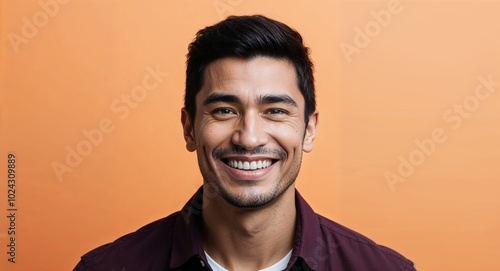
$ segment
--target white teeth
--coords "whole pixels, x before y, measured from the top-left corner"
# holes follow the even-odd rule
[[[249,161],[243,161],[229,160],[228,163],[229,166],[235,168],[242,170],[254,170],[261,169],[269,167],[272,163],[270,160],[262,160],[247,162]]]

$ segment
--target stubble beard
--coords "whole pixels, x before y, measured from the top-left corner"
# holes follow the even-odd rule
[[[224,186],[215,172],[204,169],[201,166],[201,173],[204,180],[216,193],[232,206],[245,209],[260,208],[272,203],[277,199],[294,184],[295,181],[298,176],[300,169],[302,160],[302,156],[300,156],[297,165],[292,164],[289,169],[291,173],[286,181],[280,179],[284,177],[281,168],[269,191],[266,191],[261,193],[257,192],[252,194],[244,193],[246,194],[237,194],[232,192]],[[253,184],[249,183],[250,187]],[[243,181],[243,185],[245,185]]]

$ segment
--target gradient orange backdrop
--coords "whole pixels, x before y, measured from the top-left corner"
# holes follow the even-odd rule
[[[368,236],[377,242],[393,248],[415,261],[419,270],[432,271],[500,270],[500,71],[500,3],[496,1],[275,1],[253,0],[127,1],[29,0],[31,1],[1,1],[0,125],[0,270],[71,270],[85,252],[180,209],[201,183],[195,154],[185,151],[180,122],[184,85],[185,53],[196,31],[231,14],[263,14],[287,23],[302,33],[315,62],[320,125],[315,150],[305,156],[297,187],[316,211]],[[8,263],[7,153],[16,155],[16,264]]]

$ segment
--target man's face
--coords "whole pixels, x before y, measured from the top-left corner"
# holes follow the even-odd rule
[[[317,124],[317,112],[311,115],[307,127],[304,118],[304,99],[297,85],[296,73],[293,65],[287,60],[259,56],[248,60],[233,58],[224,58],[213,62],[206,69],[203,87],[196,96],[196,112],[194,125],[190,120],[185,110],[182,111],[182,120],[186,142],[186,148],[190,151],[197,151],[198,161],[205,185],[209,185],[231,204],[238,207],[259,207],[271,202],[292,186],[300,170],[302,151],[311,152]]]

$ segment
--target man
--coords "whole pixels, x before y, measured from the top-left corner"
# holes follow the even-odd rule
[[[302,270],[407,271],[414,270],[413,263],[391,249],[376,244],[367,238],[315,213],[295,189],[295,180],[299,172],[303,152],[312,150],[318,124],[312,66],[308,50],[303,44],[300,34],[282,23],[260,16],[233,16],[215,25],[200,30],[189,47],[186,77],[185,106],[182,110],[181,117],[187,151],[196,152],[204,184],[182,210],[146,226],[111,243],[98,248],[84,255],[75,270],[190,270],[266,270]]]

